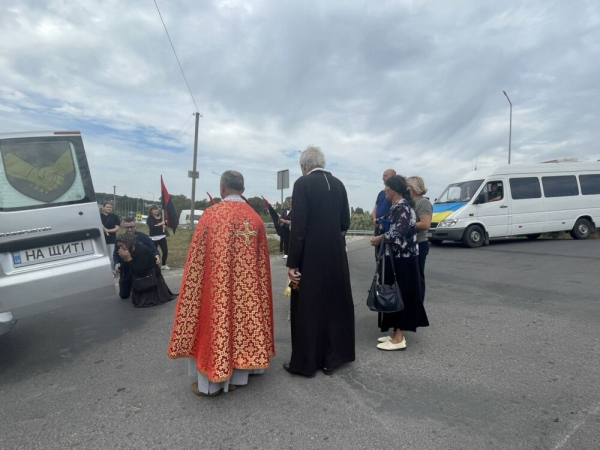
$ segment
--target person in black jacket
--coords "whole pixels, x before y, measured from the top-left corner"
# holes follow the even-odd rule
[[[150,238],[158,249],[159,246],[162,254],[162,264],[161,269],[166,271],[170,269],[167,263],[168,254],[166,221],[161,215],[157,205],[151,205],[148,212],[147,224],[149,228],[149,234]]]
[[[142,308],[154,306],[165,303],[176,298],[176,294],[173,294],[169,289],[162,275],[154,254],[149,248],[143,245],[136,245],[136,239],[135,235],[125,233],[117,238],[116,243],[119,249],[118,254],[122,261],[121,268],[131,271],[132,277],[132,302],[134,307]],[[153,272],[156,280],[154,285],[142,290],[137,287],[136,280],[148,277],[152,277]]]
[[[121,270],[121,264],[124,262],[118,254],[119,248],[115,246],[113,257],[116,271],[120,273],[119,284],[119,296],[123,299],[129,298],[131,294],[132,284],[132,276],[130,271],[125,269]],[[136,231],[136,227],[135,220],[130,217],[124,219],[123,224],[126,233],[131,234],[135,236],[137,245],[144,245],[152,251],[156,259],[156,264],[160,264],[160,256],[153,242],[146,234]]]

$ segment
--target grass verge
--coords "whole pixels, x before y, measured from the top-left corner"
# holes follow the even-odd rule
[[[194,233],[190,230],[184,229],[178,229],[176,233],[171,235],[167,238],[168,250],[168,257],[167,264],[172,268],[183,268],[185,265],[190,244]],[[279,254],[279,238],[273,239],[268,239],[269,251],[272,254]],[[136,230],[143,233],[148,234],[148,227],[145,225],[137,224]]]

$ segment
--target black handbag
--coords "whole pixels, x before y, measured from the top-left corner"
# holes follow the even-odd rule
[[[379,266],[382,261],[382,282],[384,281],[385,273],[385,265],[384,244],[382,244],[380,250],[377,261],[377,266],[367,298],[367,305],[371,311],[383,313],[391,313],[400,311],[405,308],[397,281],[395,266],[392,261],[392,267],[394,275],[394,285],[378,284],[378,276]],[[393,252],[390,245],[390,257],[393,258]]]
[[[134,278],[133,283],[133,289],[138,292],[143,292],[154,288],[157,286],[158,282],[156,275],[155,268],[153,268],[148,271],[147,275],[138,278],[138,277]]]

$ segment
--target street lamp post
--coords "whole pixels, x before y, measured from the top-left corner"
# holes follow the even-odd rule
[[[512,103],[506,92],[503,89],[503,92],[507,99],[510,105],[510,111],[509,132],[509,141],[508,160],[508,164],[512,163],[511,162],[511,150],[512,120]]]
[[[150,191],[146,191],[146,192],[151,194],[153,199],[152,202],[154,205],[154,193]]]

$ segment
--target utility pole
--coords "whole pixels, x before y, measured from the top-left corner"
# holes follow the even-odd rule
[[[116,206],[117,208],[116,201],[116,186],[113,186],[113,208],[115,211],[116,213]]]
[[[509,98],[506,92],[503,89],[503,92],[507,99],[510,105],[510,111],[509,132],[509,140],[508,159],[508,163],[510,166],[511,160],[511,144],[512,124],[512,103]]]
[[[199,112],[195,112],[195,127],[194,150],[193,160],[192,179],[192,183],[191,204],[190,213],[191,229],[194,230],[195,228],[195,222],[194,218],[195,214],[195,197],[196,179],[198,178],[197,167],[197,153],[198,137],[199,119],[200,115]]]

